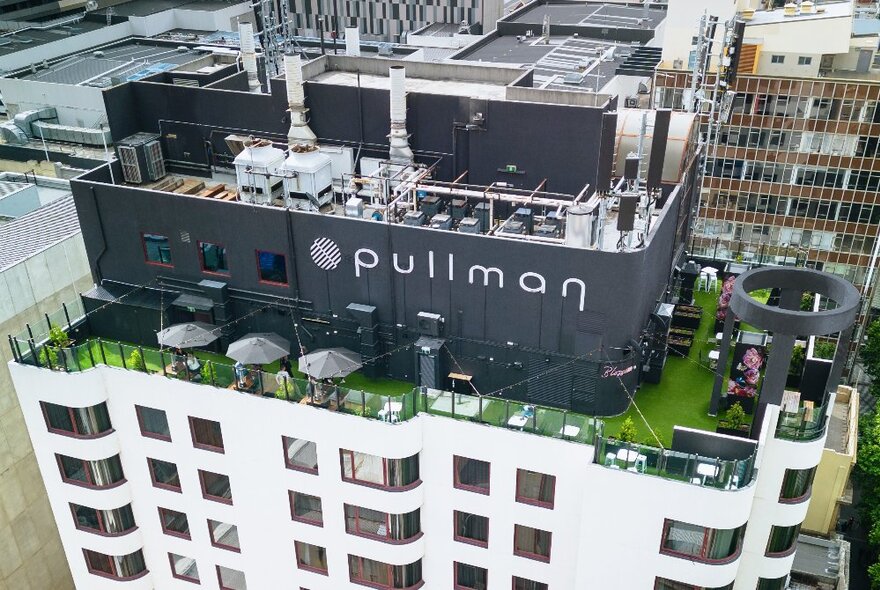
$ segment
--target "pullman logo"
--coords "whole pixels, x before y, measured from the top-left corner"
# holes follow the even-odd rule
[[[340,250],[336,243],[331,239],[324,237],[319,237],[311,244],[310,252],[313,262],[320,268],[326,271],[336,269],[341,261],[342,257]]]

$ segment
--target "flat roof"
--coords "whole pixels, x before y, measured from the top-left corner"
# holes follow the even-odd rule
[[[22,79],[62,84],[95,86],[103,88],[111,86],[119,80],[124,81],[140,79],[161,71],[172,70],[183,64],[191,62],[203,55],[192,48],[181,52],[175,47],[152,45],[129,41],[114,46],[100,49],[100,56],[91,50],[73,55],[36,72],[21,76]]]
[[[851,0],[846,0],[839,2],[832,2],[817,4],[815,7],[816,12],[809,14],[802,13],[796,16],[786,16],[784,9],[766,10],[759,10],[755,12],[753,18],[746,22],[747,27],[792,22],[799,22],[807,20],[817,20],[831,18],[837,18],[848,17],[853,14],[852,4]]]
[[[532,7],[511,15],[507,22],[542,25],[545,17],[549,16],[551,25],[577,25],[597,27],[654,29],[666,18],[666,11],[654,8],[625,6],[615,4],[597,3],[565,2],[560,3],[549,2],[545,3],[537,3]]]
[[[499,100],[504,100],[506,93],[506,84],[501,83],[430,79],[418,78],[408,73],[406,79],[406,90],[422,93],[448,95]],[[326,71],[308,79],[309,83],[319,83],[343,86],[351,86],[355,87],[360,83],[361,87],[379,89],[390,89],[390,77],[364,73],[359,76],[356,72],[336,71]]]
[[[137,17],[146,16],[172,9],[181,8],[188,10],[205,11],[213,11],[225,9],[240,3],[240,1],[206,0],[132,0],[122,4],[114,5],[112,12],[114,16]],[[97,14],[106,16],[106,9],[100,9]]]
[[[107,26],[105,21],[80,20],[80,21],[43,29],[30,28],[4,34],[0,38],[0,57],[13,54],[20,51],[41,45],[62,40],[66,38],[100,29]]]
[[[847,443],[849,439],[849,421],[850,403],[848,402],[835,402],[832,413],[828,421],[828,432],[826,437],[825,448],[832,450],[839,453],[845,453],[847,449]]]
[[[81,232],[72,194],[68,194],[28,214],[0,226],[0,272],[21,262],[47,248]]]

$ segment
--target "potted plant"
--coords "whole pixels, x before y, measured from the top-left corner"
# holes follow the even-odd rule
[[[65,361],[73,362],[71,358],[64,349],[71,347],[73,343],[66,332],[59,326],[52,324],[50,328],[48,336],[48,341],[44,346],[39,357],[40,363],[48,367],[50,362],[53,369],[64,370]],[[44,356],[43,352],[48,350]]]
[[[725,413],[723,417],[719,419],[715,432],[729,435],[743,437],[748,437],[749,433],[749,426],[747,422],[747,415],[740,402],[738,401],[731,405]]]
[[[634,422],[631,417],[627,417],[622,423],[619,434],[618,439],[623,442],[635,442],[638,433]]]

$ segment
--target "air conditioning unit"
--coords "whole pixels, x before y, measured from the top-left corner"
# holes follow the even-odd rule
[[[145,182],[153,182],[164,177],[166,173],[159,135],[147,133],[137,133],[118,142],[116,148],[118,158],[121,165],[124,179],[127,183],[141,184]]]
[[[417,315],[417,329],[420,334],[427,336],[432,336],[436,337],[441,335],[444,319],[439,314],[426,312],[419,312]]]
[[[624,103],[625,108],[639,108],[639,98],[636,96],[630,96],[625,98]]]

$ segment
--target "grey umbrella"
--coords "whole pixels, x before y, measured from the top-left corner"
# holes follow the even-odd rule
[[[361,355],[344,348],[332,348],[319,350],[303,356],[299,358],[298,367],[301,372],[316,379],[324,379],[336,377],[344,377],[362,367],[362,359]]]
[[[235,360],[247,364],[268,364],[289,354],[290,342],[275,333],[251,333],[231,344],[225,355]]]
[[[157,339],[160,345],[172,347],[189,348],[193,347],[206,346],[217,339],[219,328],[216,326],[201,322],[193,322],[189,323],[177,324],[164,329],[157,333]]]

